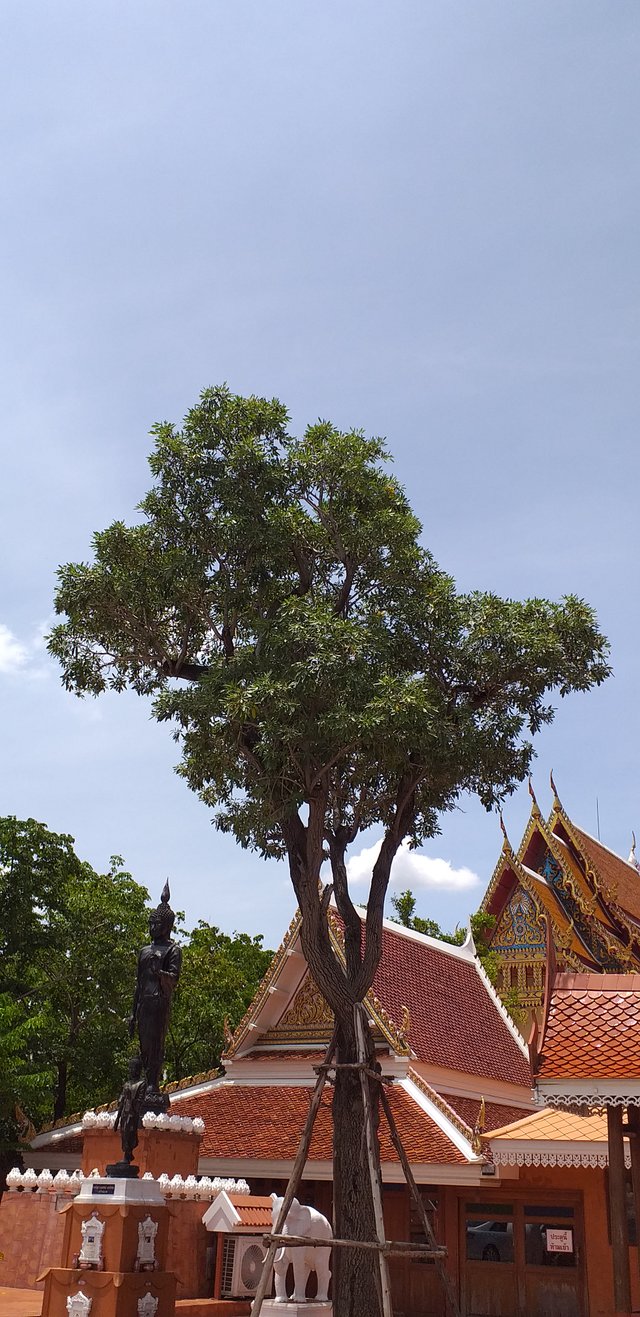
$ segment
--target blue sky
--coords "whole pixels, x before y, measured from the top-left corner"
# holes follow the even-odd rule
[[[386,436],[432,552],[463,588],[489,588],[508,595],[580,593],[595,605],[611,643],[615,676],[599,692],[567,700],[539,740],[535,782],[545,808],[551,766],[565,805],[581,825],[595,833],[598,797],[602,840],[626,855],[632,827],[640,833],[638,742],[638,455],[640,10],[636,0],[500,0],[304,0],[164,0],[5,2],[2,24],[4,352],[0,364],[4,433],[1,489],[0,695],[3,731],[1,812],[34,817],[75,836],[79,853],[100,868],[117,851],[156,897],[167,874],[186,915],[279,939],[294,908],[286,870],[246,855],[212,829],[209,814],[172,772],[177,750],[144,702],[128,696],[83,703],[65,694],[43,648],[58,562],[89,557],[91,533],[131,511],[148,486],[149,427],[157,420],[179,420],[203,387],[226,379],[234,390],[281,396],[297,429],[320,416]],[[444,865],[399,863],[398,883],[415,885],[419,911],[451,926],[475,908],[501,849],[498,823],[472,802],[464,802],[424,854]],[[506,827],[517,841],[530,804],[525,788],[505,808]]]

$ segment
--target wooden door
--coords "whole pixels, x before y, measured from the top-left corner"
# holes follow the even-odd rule
[[[543,1194],[539,1194],[536,1201],[525,1201],[522,1206],[522,1225],[524,1240],[524,1312],[531,1317],[585,1317],[586,1307],[584,1288],[583,1262],[582,1213],[579,1204],[548,1202]]]
[[[461,1296],[465,1317],[587,1317],[588,1310],[584,1276],[583,1228],[581,1202],[575,1198],[562,1201],[542,1192],[536,1197],[529,1192],[528,1198],[516,1197],[511,1201],[460,1201],[461,1257]]]
[[[461,1248],[460,1252],[463,1308],[468,1317],[518,1317],[517,1242],[517,1202],[466,1202],[460,1201]]]

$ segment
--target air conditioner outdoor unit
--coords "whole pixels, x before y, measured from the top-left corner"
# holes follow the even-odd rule
[[[267,1250],[262,1243],[262,1237],[249,1235],[227,1235],[224,1240],[222,1267],[221,1297],[226,1298],[236,1298],[254,1295],[258,1287]]]

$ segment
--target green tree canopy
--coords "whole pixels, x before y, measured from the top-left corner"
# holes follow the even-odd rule
[[[180,773],[216,812],[217,825],[264,855],[286,855],[302,915],[302,943],[314,977],[338,1018],[340,1059],[355,1059],[353,1011],[372,983],[381,952],[383,905],[393,859],[404,837],[417,844],[437,832],[440,812],[452,808],[462,791],[475,791],[488,808],[504,798],[528,772],[533,752],[530,736],[554,717],[550,696],[588,690],[607,676],[607,648],[590,607],[579,599],[512,601],[487,593],[461,594],[420,542],[421,528],[389,466],[384,442],[319,421],[296,439],[281,403],[208,389],[178,429],[167,423],[156,426],[150,464],[154,483],[133,526],[118,522],[95,535],[93,561],[61,567],[55,607],[64,618],[48,640],[67,688],[81,694],[129,688],[152,696],[155,717],[170,722],[181,747]],[[338,1229],[348,1234],[371,1228],[370,1189],[359,1163],[362,1111],[357,1077],[342,1070],[334,1091],[335,1175]],[[348,891],[345,856],[361,830],[376,825],[383,833],[367,903],[365,937]],[[335,1280],[336,1317],[378,1309],[368,1264],[355,1253],[339,1263]],[[333,953],[319,878],[325,852],[330,857],[333,889],[345,930],[346,970]]]
[[[100,874],[75,854],[73,837],[51,833],[41,822],[0,817],[0,882],[8,917],[0,933],[3,949],[0,959],[0,1157],[16,1146],[22,1126],[35,1126],[114,1099],[120,1091],[131,1046],[127,1027],[135,984],[137,952],[148,939],[148,893],[124,869],[120,857],[113,857],[108,873]],[[272,955],[262,947],[262,938],[239,933],[231,937],[201,922],[191,935],[184,936],[183,975],[174,1003],[166,1060],[168,1081],[218,1066],[222,1050],[225,1021],[232,1030],[246,1010]]]
[[[234,1030],[250,1004],[274,954],[262,947],[262,936],[251,937],[243,933],[227,934],[201,920],[184,943],[180,982],[174,999],[166,1046],[165,1061],[168,1080],[177,1080],[212,1069],[218,1065],[225,1045],[225,1029]]]

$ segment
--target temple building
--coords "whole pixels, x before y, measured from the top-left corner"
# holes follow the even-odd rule
[[[614,1284],[624,1255],[633,1305],[640,1306],[640,1261],[632,1195],[625,1237],[616,1241],[616,1213],[610,1213],[611,1146],[606,1119],[592,1100],[586,1118],[578,1111],[584,1090],[566,1089],[555,1103],[551,1043],[562,973],[601,981],[617,1037],[627,1032],[629,1052],[607,1067],[606,1080],[630,1103],[628,1083],[637,1084],[639,998],[627,1003],[623,985],[638,987],[632,972],[640,967],[640,876],[633,859],[625,861],[570,822],[555,792],[550,818],[545,822],[535,801],[518,853],[506,841],[482,908],[497,917],[491,942],[502,960],[501,992],[516,989],[531,1012],[531,1045],[524,1039],[477,957],[471,935],[458,947],[385,920],[381,963],[365,1003],[392,1114],[438,1244],[447,1250],[444,1265],[460,1313],[481,1317],[606,1317],[620,1311]],[[282,1194],[292,1171],[317,1077],[333,1028],[332,1016],[311,977],[301,944],[299,915],[295,916],[245,1016],[228,1041],[222,1069],[169,1086],[171,1120],[176,1119],[175,1160],[162,1166],[160,1129],[141,1130],[140,1167],[172,1196],[168,1267],[176,1272],[182,1317],[205,1317],[219,1301],[236,1304],[225,1311],[246,1314],[259,1279],[271,1193]],[[112,1117],[105,1111],[63,1121],[40,1133],[25,1151],[26,1176],[0,1202],[0,1284],[34,1286],[59,1253],[68,1173],[99,1174],[118,1152]],[[394,1314],[415,1317],[447,1317],[446,1291],[432,1259],[403,1256],[389,1259]],[[379,1124],[386,1238],[422,1246],[426,1240],[383,1112]],[[332,1092],[324,1089],[298,1197],[332,1218]],[[337,957],[345,958],[341,923],[330,909],[330,934]],[[576,1050],[572,1040],[561,1048],[561,1084]],[[592,1099],[602,1080],[579,1072]],[[615,1178],[619,1199],[624,1188],[624,1159]],[[587,1042],[597,1054],[598,1038],[591,1028]]]
[[[512,1000],[527,1011],[539,1015],[544,999],[547,927],[561,971],[623,973],[640,970],[640,875],[634,848],[626,861],[575,824],[563,808],[552,780],[553,802],[548,820],[544,819],[531,788],[532,810],[519,849],[513,850],[505,831],[502,851],[480,908],[496,920],[488,941],[500,960],[499,992],[507,1001]]]

